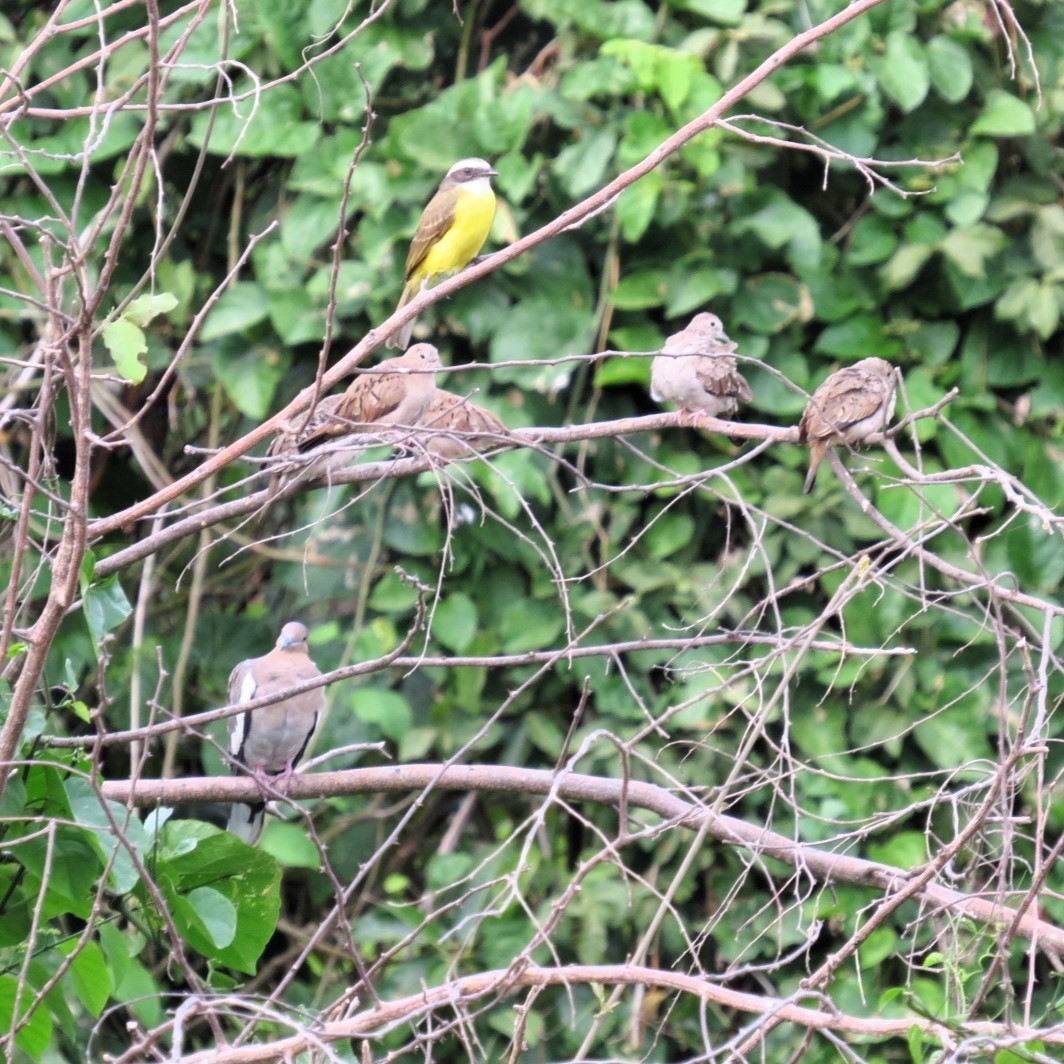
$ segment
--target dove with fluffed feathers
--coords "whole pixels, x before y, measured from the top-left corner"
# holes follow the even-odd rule
[[[418,435],[429,453],[446,458],[469,457],[476,452],[506,444],[509,433],[504,423],[492,413],[475,404],[467,398],[442,389],[437,389],[433,402],[421,422],[422,432]]]
[[[233,775],[250,769],[260,781],[265,781],[266,773],[288,776],[305,752],[325,706],[324,689],[320,687],[229,717],[229,753],[233,761]],[[242,661],[232,670],[228,685],[229,703],[236,705],[281,692],[322,674],[308,654],[307,629],[302,623],[293,621],[284,625],[273,650],[263,656]],[[266,802],[233,803],[226,828],[251,846],[257,842],[264,824]]]
[[[882,358],[871,357],[835,371],[817,388],[806,407],[799,425],[799,443],[808,443],[810,450],[810,465],[802,491],[807,494],[813,489],[818,469],[828,450],[838,444],[855,445],[861,443],[871,435],[883,431],[893,416],[896,400],[897,372],[891,364]]]
[[[695,316],[687,327],[668,338],[651,365],[651,395],[656,401],[673,403],[679,408],[681,415],[695,421],[704,416],[732,415],[736,412],[740,402],[747,403],[753,399],[748,383],[738,370],[736,360],[732,355],[738,346],[727,336],[720,318],[708,311]]]

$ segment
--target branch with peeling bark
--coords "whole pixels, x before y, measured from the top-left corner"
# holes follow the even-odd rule
[[[918,872],[820,849],[731,816],[715,814],[656,785],[645,782],[504,766],[475,766],[427,764],[410,764],[387,767],[296,775],[286,793],[291,799],[332,797],[351,794],[416,792],[431,789],[549,795],[571,801],[586,801],[648,810],[677,826],[704,831],[720,841],[804,870],[825,882],[844,882],[867,886],[889,896],[907,887]],[[260,794],[256,780],[218,777],[171,780],[107,781],[102,786],[102,797],[122,804],[143,806],[209,801],[245,801]],[[1053,952],[1064,952],[1064,931],[1028,911],[1020,912],[987,897],[969,895],[929,882],[916,895],[935,907],[987,924],[1014,924],[1016,933]]]
[[[426,987],[416,994],[389,1001],[380,1001],[346,1019],[326,1021],[308,1028],[289,1018],[297,1033],[258,1045],[221,1047],[167,1058],[174,1064],[241,1064],[292,1059],[342,1039],[375,1040],[397,1025],[414,1022],[440,1010],[448,1015],[434,1026],[434,1040],[444,1037],[479,1011],[523,990],[557,987],[568,991],[577,986],[654,987],[674,993],[689,995],[705,1003],[810,1029],[866,1038],[908,1038],[914,1030],[950,1045],[965,1037],[991,1038],[1010,1045],[1032,1040],[1056,1046],[1064,1044],[1064,1031],[989,1022],[959,1023],[952,1027],[915,1014],[895,1019],[854,1016],[831,1007],[817,1008],[805,1003],[819,996],[800,993],[786,999],[734,990],[699,976],[634,964],[598,965],[575,964],[562,967],[526,966],[484,972]],[[278,1023],[276,1008],[259,1017],[246,999],[224,997],[216,999],[193,999],[183,1011],[182,1023],[211,1010],[237,1011],[248,1018]],[[134,1064],[147,1045],[137,1045],[116,1059],[116,1064]]]

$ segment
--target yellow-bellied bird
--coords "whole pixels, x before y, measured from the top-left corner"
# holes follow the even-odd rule
[[[294,767],[305,751],[325,705],[324,689],[320,687],[229,718],[229,752],[234,761],[232,769],[234,775],[250,767],[258,780],[265,781],[266,773],[282,773],[284,778],[290,778]],[[306,626],[298,622],[288,622],[282,629],[274,650],[261,657],[243,661],[234,668],[229,678],[228,695],[230,704],[235,705],[282,691],[322,674],[308,654]],[[233,803],[226,828],[251,846],[257,841],[263,828],[266,800],[252,804]]]
[[[849,445],[859,444],[869,436],[884,429],[893,417],[896,400],[896,369],[882,358],[871,357],[835,371],[817,388],[806,407],[799,425],[799,442],[810,444],[810,464],[803,491],[808,494],[813,488],[819,466],[829,449],[841,443]]]
[[[683,330],[669,337],[651,365],[651,395],[657,402],[672,402],[679,408],[681,415],[696,423],[701,416],[731,415],[737,411],[739,402],[748,403],[752,397],[748,383],[738,370],[736,360],[732,355],[738,346],[728,338],[720,318],[711,313],[704,312],[695,316]]]
[[[495,197],[489,179],[498,173],[482,158],[468,158],[456,162],[448,172],[422,214],[408,253],[404,273],[404,287],[397,308],[401,308],[436,278],[460,270],[478,254],[489,233],[495,213]],[[387,346],[404,349],[409,343],[415,321],[410,321],[387,340]]]

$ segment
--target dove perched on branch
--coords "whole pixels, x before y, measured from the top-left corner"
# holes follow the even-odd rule
[[[349,434],[358,428],[371,429],[377,426],[413,426],[419,423],[430,407],[436,392],[436,373],[442,366],[437,348],[428,343],[420,343],[412,346],[401,355],[384,361],[376,366],[359,371],[347,389],[327,408],[328,420],[320,421],[315,418],[297,441],[297,450],[306,451],[330,436]]]
[[[668,338],[651,365],[651,397],[659,402],[671,402],[678,406],[682,416],[695,423],[702,417],[735,414],[740,402],[747,403],[753,398],[748,384],[738,370],[736,360],[732,355],[738,346],[729,339],[719,318],[712,313],[704,312],[695,316],[686,328]]]
[[[893,416],[896,400],[896,369],[882,358],[871,357],[835,371],[817,388],[806,407],[799,425],[799,442],[810,444],[810,465],[803,489],[804,493],[811,493],[819,466],[829,449],[839,444],[854,445],[863,442],[867,437],[884,429]]]
[[[324,688],[317,688],[229,718],[229,752],[234,761],[232,768],[234,776],[248,767],[260,782],[265,783],[267,774],[283,773],[282,779],[290,778],[295,765],[305,752],[325,705]],[[298,622],[288,622],[282,629],[274,649],[264,656],[243,661],[234,668],[229,678],[228,695],[230,704],[235,705],[278,693],[322,674],[308,654],[306,626]],[[226,829],[253,846],[262,832],[266,804],[265,800],[253,804],[233,803]]]
[[[304,453],[335,437],[348,436],[361,430],[369,434],[384,426],[413,427],[420,423],[430,408],[436,393],[436,373],[442,366],[437,348],[426,342],[412,346],[401,355],[359,372],[344,393],[321,399],[308,423],[304,426],[305,415],[298,415],[272,442],[268,454],[278,456]],[[329,466],[327,462],[312,462],[299,472],[298,480],[325,472]],[[277,481],[271,495],[279,491],[290,468],[281,467],[282,478]],[[348,460],[346,455],[332,456],[341,463]]]
[[[469,457],[476,452],[505,444],[509,434],[507,428],[495,415],[473,403],[469,399],[438,388],[433,402],[420,424],[424,432],[419,434],[427,451],[443,458]]]

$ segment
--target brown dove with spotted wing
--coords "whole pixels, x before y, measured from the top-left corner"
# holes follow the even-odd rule
[[[509,433],[504,423],[492,413],[475,404],[467,398],[442,389],[437,389],[433,402],[421,423],[423,432],[419,434],[427,451],[443,458],[469,457],[477,452],[505,445]]]
[[[402,354],[360,372],[343,393],[323,398],[317,405],[309,421],[304,427],[305,415],[297,415],[274,440],[269,449],[270,456],[303,454],[335,437],[348,436],[361,430],[369,434],[382,426],[411,427],[419,424],[430,408],[436,393],[436,373],[442,366],[437,348],[426,342],[412,346]],[[295,477],[299,480],[320,475],[350,460],[350,454],[339,453],[302,465]],[[270,495],[275,495],[290,479],[291,465],[280,467]]]
[[[838,444],[857,445],[873,434],[883,431],[893,416],[896,400],[896,369],[884,359],[871,357],[835,371],[817,388],[806,407],[799,425],[799,442],[810,444],[810,464],[803,491],[808,494],[813,489],[818,469],[828,450]]]

